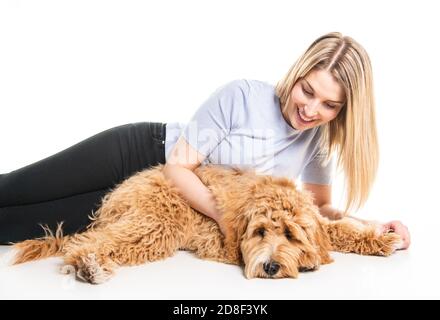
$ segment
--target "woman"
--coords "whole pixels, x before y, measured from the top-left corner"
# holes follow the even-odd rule
[[[100,198],[116,184],[137,171],[164,162],[164,173],[193,208],[219,222],[221,215],[209,190],[192,171],[198,166],[207,163],[251,167],[261,174],[283,175],[295,179],[301,176],[304,188],[312,192],[322,215],[336,219],[348,214],[348,210],[360,208],[366,201],[377,170],[378,155],[371,67],[368,56],[364,49],[352,39],[337,33],[330,33],[317,39],[295,63],[281,82],[275,87],[263,82],[252,80],[235,80],[221,87],[199,108],[189,123],[182,127],[177,123],[136,123],[109,129],[53,156],[18,170],[0,176],[0,244],[41,236],[42,231],[38,224],[46,224],[51,228],[63,220],[65,233],[76,232],[88,224],[88,215],[99,206]],[[336,156],[338,168],[343,168],[347,189],[347,202],[343,212],[331,207],[331,177],[333,160]],[[404,238],[403,250],[410,245],[409,231],[400,221],[393,221],[382,225],[384,232],[392,230]]]

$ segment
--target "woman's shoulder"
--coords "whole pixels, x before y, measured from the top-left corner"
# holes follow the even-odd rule
[[[241,78],[239,79],[235,79],[228,82],[221,87],[221,88],[232,89],[236,89],[238,88],[248,92],[253,91],[260,91],[264,90],[273,91],[274,89],[274,85],[270,84],[269,82],[260,80],[245,78]]]

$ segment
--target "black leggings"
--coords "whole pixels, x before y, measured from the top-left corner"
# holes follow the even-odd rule
[[[128,177],[141,170],[165,162],[165,128],[166,124],[154,122],[142,122],[123,125],[104,131],[47,158],[22,168],[0,176],[0,244],[6,244],[43,236],[44,232],[39,224],[47,225],[54,231],[58,222],[64,222],[63,227],[64,234],[68,234],[83,230],[90,222],[88,216],[99,207],[102,197],[113,187]]]

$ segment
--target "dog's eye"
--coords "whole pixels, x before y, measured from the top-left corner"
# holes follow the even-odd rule
[[[286,239],[290,241],[293,240],[293,236],[289,229],[286,229],[285,231],[285,235]]]
[[[261,228],[256,229],[254,234],[257,236],[264,237],[265,233],[265,229],[263,227],[259,227]]]

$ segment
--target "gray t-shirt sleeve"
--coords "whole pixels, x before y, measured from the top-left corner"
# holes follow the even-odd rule
[[[324,153],[317,152],[315,156],[310,160],[303,170],[301,174],[301,181],[305,183],[311,183],[316,184],[329,185],[332,183],[333,169],[334,162],[335,160],[333,155],[328,162],[329,163],[324,164],[323,161],[325,160],[326,154]]]
[[[249,91],[249,86],[245,80],[234,80],[220,87],[202,104],[182,131],[182,135],[189,144],[200,153],[207,157],[231,131],[238,123],[243,113]]]

